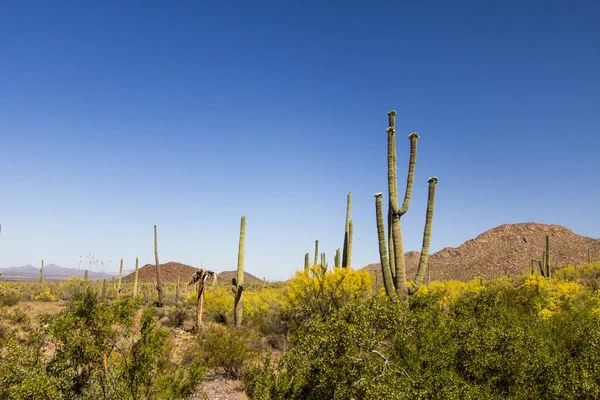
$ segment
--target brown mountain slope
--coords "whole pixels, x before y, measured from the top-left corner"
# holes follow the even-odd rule
[[[550,236],[551,265],[553,270],[572,264],[579,264],[587,262],[589,248],[592,261],[600,260],[600,240],[577,235],[567,228],[559,225],[550,225],[534,223],[519,223],[502,225],[489,230],[455,248],[445,248],[429,256],[432,280],[445,280],[450,279],[469,280],[476,276],[491,278],[506,274],[519,274],[529,269],[531,259],[540,260],[545,247],[545,235]],[[414,279],[419,259],[419,252],[406,252],[407,279]],[[379,264],[370,264],[364,268],[377,275],[377,281],[381,282],[381,269]]]
[[[217,274],[219,282],[231,283],[232,278],[237,278],[237,271],[224,271]],[[244,272],[244,285],[250,285],[260,283],[264,281],[247,272]]]
[[[176,282],[179,275],[182,282],[187,282],[194,273],[199,270],[198,268],[191,266],[175,262],[169,262],[164,264],[160,264],[160,269],[161,277],[163,282]],[[156,281],[156,265],[146,264],[138,270],[138,278],[140,282],[152,282]],[[217,274],[218,282],[225,282],[230,283],[232,277],[236,277],[237,271],[225,271]],[[245,272],[245,283],[250,284],[260,282],[262,281],[249,273]],[[133,282],[134,276],[134,272],[122,278],[127,282]]]

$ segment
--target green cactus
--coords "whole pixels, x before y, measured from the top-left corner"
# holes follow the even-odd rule
[[[103,278],[101,290],[101,295],[102,299],[106,299],[107,297],[107,280]]]
[[[549,236],[546,236],[545,251],[542,251],[542,260],[537,262],[539,266],[540,272],[540,274],[544,277],[551,279],[550,258],[550,247]]]
[[[436,177],[431,177],[428,181],[429,185],[426,217],[421,254],[416,276],[409,290],[409,294],[414,294],[419,288],[425,276],[425,271],[428,267],[429,250],[431,238],[432,224],[434,212],[434,208],[436,187],[438,180]]]
[[[342,263],[342,268],[346,268],[350,265],[348,263],[349,255],[349,250],[351,249],[350,238],[350,217],[352,196],[351,193],[348,193],[347,198],[347,206],[345,226],[344,240],[343,244]]]
[[[84,282],[87,282],[88,280],[88,270],[86,269],[84,273]]]
[[[548,277],[551,281],[551,275],[550,256],[550,244],[549,237],[547,234],[546,239],[546,250],[545,255],[546,273],[546,277]]]
[[[383,193],[375,193],[376,205],[376,216],[379,248],[381,268],[382,268],[383,282],[386,293],[389,297],[395,296],[395,289],[394,285],[388,257],[388,251],[386,242],[384,220],[383,222],[382,199]]]
[[[334,257],[334,262],[335,268],[340,268],[340,263],[341,253],[339,248],[338,248]]]
[[[315,240],[315,247],[314,260],[313,265],[318,265],[318,240]]]
[[[157,228],[154,224],[154,248],[155,256],[156,274],[157,288],[159,300],[157,306],[162,308],[164,305],[164,298],[163,287],[160,273],[160,269],[158,253],[157,242]]]
[[[176,304],[179,300],[180,296],[180,272],[182,271],[178,271],[177,278],[176,288],[175,297],[175,302]]]
[[[116,293],[116,297],[118,301],[120,299],[121,287],[122,279],[123,263],[123,259],[121,259],[120,262],[119,275],[117,288]]]
[[[347,268],[351,268],[352,266],[352,252],[353,232],[353,221],[351,220],[349,221],[348,240],[347,261]]]
[[[305,272],[308,272],[310,269],[309,253],[306,253],[305,256],[304,264],[304,268]]]
[[[136,257],[135,269],[134,276],[133,294],[133,298],[136,298],[138,291],[138,257]]]
[[[438,179],[434,177],[429,179],[429,192],[426,219],[421,256],[416,277],[410,289],[407,288],[406,269],[401,227],[400,222],[401,218],[409,209],[414,181],[414,174],[416,162],[418,134],[414,133],[409,135],[410,145],[410,153],[406,189],[404,198],[401,208],[398,200],[395,125],[396,112],[392,110],[388,113],[389,121],[389,126],[387,130],[388,138],[388,181],[389,203],[388,218],[389,250],[385,245],[385,228],[383,222],[383,218],[381,193],[376,194],[376,206],[378,235],[380,246],[380,256],[386,294],[391,295],[392,286],[397,294],[402,297],[416,292],[423,281],[427,267],[431,234],[431,228],[434,211],[435,190]]]
[[[241,221],[238,255],[237,278],[232,278],[232,289],[235,295],[234,306],[234,325],[237,327],[241,326],[243,315],[243,302],[244,280],[244,249],[245,239],[246,221],[246,217],[242,215]]]
[[[44,262],[42,259],[41,264],[39,279],[39,284],[42,284],[43,280],[43,274]]]

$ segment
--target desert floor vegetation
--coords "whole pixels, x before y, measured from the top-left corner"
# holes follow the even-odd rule
[[[434,281],[423,285],[407,301],[386,297],[384,288],[366,271],[347,268],[324,269],[318,264],[298,272],[287,282],[254,284],[245,287],[243,324],[234,326],[234,294],[226,281],[207,286],[204,301],[204,322],[199,332],[194,332],[196,292],[165,281],[164,308],[157,307],[156,289],[144,282],[134,298],[133,285],[125,282],[118,297],[116,287],[110,284],[102,292],[102,282],[73,278],[60,282],[0,282],[0,398],[21,399],[140,399],[203,398],[203,380],[216,375],[239,382],[250,399],[466,399],[595,398],[600,396],[600,262],[557,269],[550,280],[537,272],[488,280],[479,277],[470,281]]]

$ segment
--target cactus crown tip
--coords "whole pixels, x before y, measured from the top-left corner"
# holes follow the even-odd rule
[[[388,113],[388,115],[397,115],[397,112],[394,110],[390,110]]]
[[[437,177],[433,176],[432,178],[431,176],[428,180],[429,183],[437,183],[439,181]]]
[[[383,195],[382,192],[378,192],[373,196],[377,197],[381,197]]]
[[[411,133],[408,137],[409,139],[413,139],[413,138],[417,139],[420,138],[419,134],[416,132]]]

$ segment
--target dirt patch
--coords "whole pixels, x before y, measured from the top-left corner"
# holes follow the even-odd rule
[[[199,399],[203,398],[213,400],[247,400],[248,398],[245,394],[243,381],[233,380],[228,378],[222,374],[214,372],[211,372],[207,374],[201,387],[203,397],[198,397]]]

